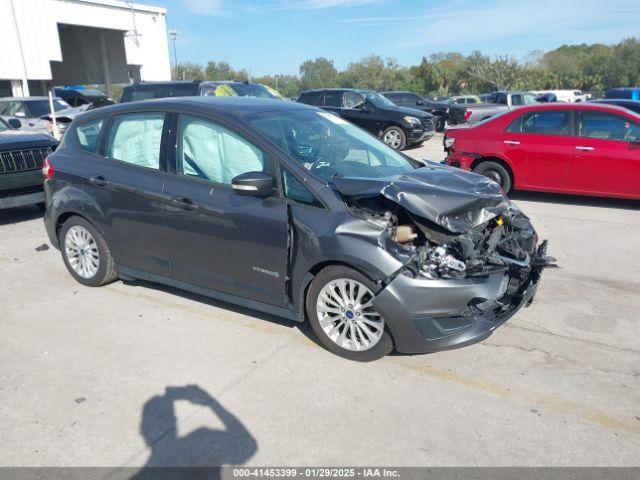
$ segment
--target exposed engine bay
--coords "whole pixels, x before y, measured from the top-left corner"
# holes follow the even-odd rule
[[[496,184],[487,179],[474,178],[473,187],[469,188],[467,173],[453,174],[449,168],[438,166],[416,170],[414,174],[401,176],[385,185],[373,185],[365,179],[357,188],[352,180],[334,179],[334,185],[342,194],[352,214],[383,229],[384,233],[380,238],[381,246],[403,262],[402,273],[413,277],[455,279],[485,275],[499,270],[506,271],[516,280],[528,278],[532,268],[540,269],[553,264],[554,260],[546,255],[546,241],[538,245],[538,237],[527,216],[507,200]],[[418,175],[422,170],[429,175]],[[459,194],[463,187],[464,196]]]

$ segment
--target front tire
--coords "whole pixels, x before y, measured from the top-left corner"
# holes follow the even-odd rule
[[[407,143],[406,136],[403,130],[399,127],[395,126],[391,126],[384,130],[381,137],[382,141],[389,146],[394,149],[398,151],[402,150],[406,147]]]
[[[485,161],[480,163],[473,168],[473,172],[484,176],[493,180],[498,183],[506,194],[510,192],[512,188],[511,176],[505,167],[499,163],[492,161]]]
[[[385,321],[375,309],[372,302],[376,288],[374,283],[358,272],[343,266],[332,266],[324,269],[313,279],[306,297],[306,310],[312,328],[320,343],[329,351],[344,358],[357,361],[372,361],[382,358],[393,350],[393,342],[385,327]]]
[[[59,233],[59,239],[64,262],[70,274],[81,284],[94,287],[106,285],[118,279],[113,258],[103,237],[92,224],[80,216],[73,216],[65,221]]]

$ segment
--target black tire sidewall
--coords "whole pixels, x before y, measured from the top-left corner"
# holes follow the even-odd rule
[[[407,142],[406,135],[402,128],[401,128],[397,126],[391,126],[384,130],[384,131],[382,135],[383,143],[384,143],[391,148],[395,148],[390,145],[386,144],[384,141],[384,136],[385,136],[387,132],[394,130],[400,133],[401,141],[401,142],[400,146],[395,150],[400,151],[401,151],[405,149],[407,145]]]
[[[324,269],[315,276],[307,292],[305,304],[308,320],[319,342],[330,352],[347,359],[364,362],[377,360],[389,354],[393,349],[393,341],[389,333],[386,328],[377,344],[369,350],[357,352],[345,349],[333,342],[326,334],[322,328],[318,319],[316,309],[316,304],[318,296],[321,290],[328,282],[340,278],[347,278],[357,281],[361,283],[374,293],[377,291],[376,285],[365,276],[354,270],[344,266],[331,266]]]
[[[486,172],[493,171],[499,174],[501,178],[500,186],[501,186],[505,193],[509,193],[512,188],[511,182],[511,178],[508,172],[504,166],[496,162],[491,161],[487,161],[481,163],[473,169],[474,173],[486,176]]]
[[[66,220],[60,229],[59,238],[60,249],[62,254],[63,260],[68,271],[73,276],[75,280],[84,285],[93,287],[102,286],[108,274],[110,253],[102,235],[93,225],[82,217],[75,216]],[[75,225],[81,226],[89,231],[93,237],[96,243],[99,252],[100,260],[98,269],[96,273],[93,277],[87,279],[80,276],[73,270],[67,258],[65,241],[68,230]]]

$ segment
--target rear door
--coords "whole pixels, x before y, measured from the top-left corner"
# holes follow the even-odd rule
[[[164,219],[164,208],[162,194],[165,174],[164,170],[167,127],[164,112],[139,112],[115,115],[106,126],[99,155],[92,155],[85,172],[84,187],[86,193],[93,199],[94,203],[85,207],[86,212],[104,233],[115,258],[119,265],[164,276],[169,276],[169,266]],[[95,140],[96,125],[78,126],[79,142],[91,144]]]
[[[501,151],[512,163],[516,171],[515,177],[516,187],[529,187],[537,189],[561,189],[566,188],[569,180],[575,140],[573,136],[573,111],[566,109],[561,110],[551,110],[528,112],[515,119],[502,135]]]
[[[321,103],[322,108],[323,108],[339,115],[343,115],[342,101],[343,93],[342,91],[328,90],[323,93]]]
[[[622,114],[602,112],[582,109],[579,113],[579,124],[578,135],[574,151],[574,159],[569,186],[574,192],[640,196],[640,125],[638,121]]]
[[[260,171],[276,174],[274,157],[233,127],[219,120],[187,114],[179,116],[176,128],[175,149],[172,154],[175,173],[168,178],[165,185],[166,225],[168,229],[172,276],[175,280],[277,306],[284,306],[286,273],[288,220],[286,201],[276,193],[267,199],[236,194],[231,187],[232,178],[242,173]]]

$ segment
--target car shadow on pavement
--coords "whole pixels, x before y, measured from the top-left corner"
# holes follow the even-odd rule
[[[256,440],[240,420],[197,384],[177,387],[167,387],[162,395],[157,395],[148,400],[143,407],[140,432],[151,451],[145,466],[132,476],[132,480],[152,480],[176,478],[199,478],[216,479],[220,478],[220,467],[224,465],[242,465],[254,455],[258,448]],[[224,427],[220,429],[201,427],[182,437],[178,437],[177,422],[175,407],[176,401],[186,401],[196,405],[208,408],[218,417]]]
[[[43,212],[35,206],[27,206],[25,207],[19,207],[0,210],[0,226],[13,224],[31,220],[43,217]]]
[[[543,203],[553,203],[566,205],[587,206],[628,210],[640,210],[640,200],[611,198],[570,195],[551,193],[520,191],[509,193],[509,198],[516,201],[520,200],[525,201]]]

